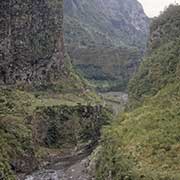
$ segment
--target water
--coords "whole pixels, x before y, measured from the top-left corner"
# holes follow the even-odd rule
[[[59,171],[49,170],[42,170],[44,171],[40,171],[36,173],[35,173],[32,175],[26,177],[25,180],[57,180],[62,179],[63,174],[64,173],[60,171],[58,172]]]
[[[89,156],[93,150],[94,149],[86,149],[86,150],[79,154],[71,156],[61,157],[57,157],[52,165],[36,172],[24,178],[21,179],[23,180],[87,180],[91,179],[87,171],[87,170],[89,163]]]
[[[54,167],[54,169],[40,170],[36,172],[31,175],[27,176],[24,180],[89,180],[90,178],[86,170],[86,164],[88,160],[86,159],[82,159],[84,160],[79,161],[67,168],[63,169],[56,170],[58,165],[56,164]]]
[[[94,148],[95,147],[91,148],[87,148],[82,152],[76,155],[70,156],[61,157],[57,157],[57,158],[52,165],[36,172],[26,177],[21,179],[22,180],[93,180],[93,179],[89,174],[87,168],[88,170],[89,162],[89,156],[92,152]],[[103,97],[104,103],[112,106],[116,115],[119,112],[123,111],[123,109],[128,100],[128,95],[124,93],[120,92],[109,92],[107,93],[102,93],[101,96]]]

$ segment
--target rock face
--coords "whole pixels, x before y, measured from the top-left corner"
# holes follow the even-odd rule
[[[169,84],[179,80],[180,64],[179,55],[180,43],[179,38],[180,40],[180,30],[179,32],[180,24],[180,5],[170,5],[160,16],[153,20],[150,30],[151,28],[150,40],[148,44],[148,58],[147,56],[134,76],[129,86],[129,94],[132,99],[133,104],[137,100],[143,98],[147,95],[153,95],[157,93],[161,89]]]
[[[65,38],[65,43],[68,51],[75,64],[83,72],[91,72],[89,73],[84,73],[87,78],[95,81],[99,80],[112,82],[112,80],[124,87],[126,86],[129,79],[135,71],[144,50],[145,50],[149,32],[149,19],[145,14],[141,5],[137,0],[93,0],[89,1],[85,0],[64,0],[64,12],[65,16],[64,20]],[[114,68],[109,67],[110,62]],[[131,67],[133,63],[135,67]],[[125,82],[121,80],[125,78]],[[132,50],[132,47],[137,49]],[[121,70],[124,69],[125,73]],[[133,57],[132,54],[136,54]]]
[[[29,82],[27,83],[36,82],[49,81],[56,78],[59,73],[62,72],[64,52],[63,35],[63,0],[54,1],[48,0],[40,0],[36,1],[32,0],[16,0],[18,1],[10,0],[2,0],[0,8],[0,77],[0,84],[14,84],[18,82]]]
[[[95,44],[103,44],[107,43],[108,46],[111,41],[111,44],[117,45],[126,44],[124,45],[136,46],[144,48],[145,47],[149,29],[149,21],[143,10],[142,6],[138,1],[134,0],[94,0],[90,1],[84,0],[65,0],[65,27],[68,26],[70,20],[72,18],[76,21],[69,26],[72,27],[72,31],[74,29],[73,25],[77,26],[76,22],[78,22],[80,27],[87,31],[87,37],[89,33],[89,40],[95,41]],[[69,39],[68,34],[69,36],[69,29],[64,28],[67,35],[66,39]],[[74,39],[80,41],[80,36],[79,38],[78,34]],[[74,34],[77,33],[79,33],[75,31],[70,33]],[[88,38],[82,40],[84,41],[88,40]]]
[[[100,106],[85,106],[79,105],[74,107],[62,106],[44,107],[37,109],[37,112],[35,112],[35,116],[33,124],[34,128],[34,136],[38,144],[48,147],[60,147],[68,145],[72,146],[77,146],[84,143],[91,142],[90,145],[93,145],[99,139],[100,135],[100,130],[102,126],[108,124],[109,117],[105,115],[109,112]]]

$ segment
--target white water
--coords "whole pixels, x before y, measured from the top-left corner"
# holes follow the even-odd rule
[[[87,174],[87,169],[89,161],[88,157],[89,157],[90,152],[86,151],[84,153],[77,155],[64,157],[64,158],[57,159],[57,162],[54,162],[50,167],[46,167],[46,169],[40,170],[26,177],[21,179],[22,180],[88,180],[90,179],[88,173]]]
[[[62,178],[63,173],[61,172],[56,171],[52,170],[46,170],[42,171],[39,171],[39,172],[32,174],[34,175],[28,176],[24,179],[26,180],[58,180]]]

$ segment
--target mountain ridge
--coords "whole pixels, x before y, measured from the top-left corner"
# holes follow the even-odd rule
[[[139,46],[135,42],[139,43],[140,41],[138,39],[146,41],[147,36],[148,32],[148,18],[145,14],[143,10],[142,6],[138,1],[134,0],[129,0],[125,2],[121,0],[109,0],[111,1],[99,0],[101,1],[94,0],[90,2],[81,0],[79,1],[69,0],[65,0],[64,6],[65,12],[65,25],[66,23],[66,16],[73,18],[77,20],[81,23],[86,26],[91,26],[89,31],[94,28],[98,31],[102,33],[106,36],[107,35],[112,40],[113,44],[118,46],[122,44],[133,46]],[[125,36],[126,38],[128,32],[128,37],[125,41]],[[119,43],[114,43],[117,41]],[[66,28],[65,31],[66,34]],[[129,43],[128,41],[129,38]]]
[[[65,10],[64,23],[65,45],[70,56],[73,61],[73,63],[82,74],[88,79],[97,84],[105,81],[109,84],[114,84],[113,86],[109,85],[109,89],[123,90],[126,89],[128,81],[136,70],[145,50],[149,32],[149,19],[145,14],[141,4],[135,0],[121,1],[123,0],[112,0],[108,1],[104,0],[96,0],[88,1],[82,0],[78,1],[74,0],[65,0],[64,3]],[[124,69],[125,71],[117,79],[117,74]],[[133,47],[136,51],[136,52],[133,58],[132,51]],[[95,70],[92,70],[93,66],[96,66],[97,74]],[[97,85],[97,89],[101,89],[101,85]],[[127,68],[134,64],[133,68],[129,69]],[[106,53],[107,49],[110,49],[109,54]],[[111,63],[111,67],[109,68],[110,63]],[[121,49],[127,49],[124,51]],[[125,60],[128,63],[124,63]]]

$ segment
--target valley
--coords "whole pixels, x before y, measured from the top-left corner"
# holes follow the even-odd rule
[[[21,1],[2,0],[0,8],[0,152],[0,180],[148,180],[180,180],[180,62],[180,4],[172,4],[168,7],[157,17],[149,19],[146,15],[141,4],[136,0],[36,0]]]
[[[19,180],[50,180],[48,179],[55,180],[60,180],[58,179],[65,180],[91,180],[95,179],[94,174],[96,172],[92,172],[95,167],[95,163],[93,159],[98,148],[97,147],[97,142],[93,145],[89,144],[84,147],[82,147],[79,151],[75,148],[71,150],[67,150],[71,152],[63,154],[59,155],[58,154],[58,153],[53,155],[52,157],[50,156],[46,163],[48,164],[47,166],[43,167],[42,166],[42,170],[38,170],[36,171],[32,174],[25,177],[24,176],[20,177],[19,176]],[[102,105],[104,106],[108,106],[113,109],[112,110],[115,117],[116,116],[121,112],[122,112],[128,100],[128,98],[127,94],[120,92],[110,92],[106,93],[102,93],[98,94],[102,97]]]
[[[95,88],[99,90],[106,84],[109,86],[104,90],[113,91],[125,91],[129,81],[137,69],[144,54],[145,53],[147,41],[149,37],[149,19],[144,12],[142,5],[137,0],[112,0],[108,1],[98,0],[87,1],[79,0],[64,0],[64,28],[65,46],[69,54],[76,69],[87,79],[94,82],[96,86]]]

